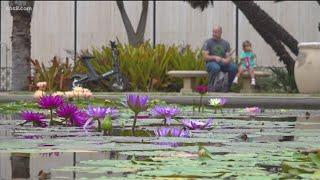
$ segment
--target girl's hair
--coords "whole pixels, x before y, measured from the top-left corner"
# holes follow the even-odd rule
[[[248,45],[251,46],[251,42],[247,40],[243,42],[242,44],[243,50],[244,48],[244,47]]]

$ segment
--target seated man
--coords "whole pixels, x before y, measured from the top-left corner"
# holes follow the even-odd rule
[[[209,75],[208,80],[208,89],[209,93],[214,91],[214,86],[213,88],[214,82],[216,77],[220,71],[224,72],[228,72],[228,76],[229,90],[231,86],[233,81],[237,73],[237,68],[236,64],[230,62],[231,59],[230,48],[229,42],[221,38],[222,30],[223,29],[219,26],[215,26],[213,29],[212,35],[213,37],[205,41],[205,42],[202,48],[203,52],[204,59],[206,62],[206,69]]]

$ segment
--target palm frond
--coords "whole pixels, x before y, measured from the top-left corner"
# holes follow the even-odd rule
[[[201,0],[197,1],[187,1],[191,6],[191,7],[195,9],[198,8],[202,10],[200,11],[202,11],[207,8],[207,7],[211,5],[213,6],[214,1],[212,0],[204,1]]]

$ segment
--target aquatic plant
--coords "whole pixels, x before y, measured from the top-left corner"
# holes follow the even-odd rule
[[[253,107],[247,107],[244,109],[244,113],[245,112],[251,115],[256,115],[260,113],[261,113],[261,109],[259,107],[255,106]]]
[[[110,116],[106,116],[102,122],[102,126],[101,127],[104,132],[104,135],[110,134],[112,130],[112,121]]]
[[[118,110],[114,108],[109,107],[107,108],[106,109],[106,116],[113,118],[112,119],[117,117],[118,115],[119,117],[119,111]]]
[[[35,85],[37,86],[39,90],[44,91],[45,91],[45,90],[47,86],[47,82],[39,82]]]
[[[140,95],[131,94],[126,96],[126,101],[127,105],[134,113],[134,121],[132,127],[132,132],[134,135],[136,123],[138,115],[141,112],[147,110],[148,106],[148,96]]]
[[[101,119],[105,118],[107,110],[107,108],[101,107],[96,107],[89,105],[87,109],[87,114],[92,118],[87,121],[91,121],[96,120],[98,123],[98,130],[100,133],[101,129],[101,123],[100,119]]]
[[[64,97],[65,95],[65,93],[61,91],[57,91],[53,93],[52,96],[59,96]]]
[[[200,85],[196,87],[195,90],[195,91],[199,93],[200,95],[199,107],[198,111],[199,113],[201,108],[203,113],[204,110],[203,105],[203,99],[204,93],[205,95],[208,91],[208,90],[207,86],[203,85]]]
[[[37,90],[37,92],[36,90],[33,96],[36,100],[38,100],[42,97],[46,95],[46,93],[45,92],[41,90]]]
[[[200,160],[210,159],[212,160],[214,159],[213,156],[208,149],[207,149],[201,145],[199,145],[198,150],[198,156]]]
[[[154,132],[156,136],[161,137],[168,137],[166,136],[173,137],[189,137],[189,132],[188,130],[184,128],[172,127],[161,127],[156,129],[155,128]]]
[[[23,111],[21,114],[22,119],[26,121],[20,125],[23,125],[27,123],[32,122],[34,126],[46,127],[47,125],[45,121],[44,122],[45,117],[46,116],[42,113],[27,111]]]
[[[71,125],[72,125],[80,127],[84,127],[84,126],[87,122],[89,118],[89,117],[86,112],[82,110],[79,110],[72,114],[71,118],[70,116],[70,121]],[[88,122],[88,125],[92,123],[90,122]]]
[[[62,97],[60,96],[44,95],[46,96],[41,97],[38,102],[39,107],[43,109],[49,109],[50,111],[50,125],[54,124],[53,123],[53,109],[55,109],[57,108],[64,103],[64,101]]]
[[[221,112],[222,113],[223,113],[222,108],[225,104],[226,104],[227,100],[226,98],[211,98],[209,101],[209,105],[213,106],[214,110],[215,110],[215,114],[218,108]]]
[[[206,122],[197,120],[195,120],[185,119],[181,121],[184,126],[188,127],[188,128],[193,130],[200,129],[206,129],[211,127],[212,125],[212,121],[213,121],[212,119],[208,119]]]
[[[165,125],[167,124],[171,124],[172,120],[173,117],[179,114],[180,114],[180,110],[176,107],[166,106],[155,106],[151,111],[152,116],[157,117],[163,118],[164,119],[164,123]]]
[[[79,111],[78,110],[77,106],[73,105],[75,104],[67,103],[65,103],[63,104],[56,109],[56,114],[60,117],[64,118],[64,121],[67,123],[75,112]]]
[[[87,99],[93,96],[92,92],[89,89],[80,87],[75,87],[72,92],[73,93],[72,96],[74,98],[80,99],[82,98]]]

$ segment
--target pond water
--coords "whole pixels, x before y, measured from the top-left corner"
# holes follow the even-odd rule
[[[177,119],[190,118],[204,120],[209,117],[214,118],[214,127],[208,130],[190,130],[191,138],[163,137],[155,137],[153,130],[161,125],[161,119],[144,117],[137,121],[138,129],[135,137],[131,135],[130,127],[132,123],[130,116],[133,115],[122,109],[120,119],[113,120],[114,127],[110,136],[105,136],[101,133],[91,130],[85,133],[82,128],[68,127],[58,127],[38,128],[30,126],[17,126],[21,121],[17,114],[0,114],[0,179],[13,179],[17,178],[36,179],[92,179],[97,178],[101,179],[120,178],[136,179],[163,178],[221,178],[232,179],[237,178],[246,179],[250,178],[255,179],[260,178],[269,179],[287,176],[281,170],[281,162],[286,161],[294,162],[293,156],[299,150],[305,150],[319,148],[320,144],[319,136],[320,132],[320,110],[292,110],[266,109],[260,114],[256,116],[250,116],[240,112],[240,109],[224,109],[224,113],[213,114],[211,109],[205,109],[205,113],[198,113],[190,111],[190,107],[182,107],[183,114]],[[212,154],[213,159],[199,160],[199,144]],[[173,126],[183,126],[177,122],[174,122]]]

